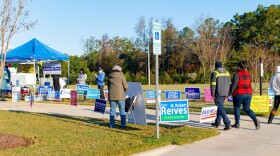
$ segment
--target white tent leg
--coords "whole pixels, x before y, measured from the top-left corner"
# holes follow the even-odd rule
[[[69,90],[70,80],[70,70],[69,72],[70,66],[70,58],[68,61],[68,80],[67,78],[68,83],[67,81],[68,88]]]

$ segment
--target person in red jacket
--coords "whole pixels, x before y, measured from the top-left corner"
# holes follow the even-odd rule
[[[237,68],[238,72],[234,75],[232,83],[231,92],[232,93],[234,109],[235,123],[232,127],[237,128],[241,127],[240,126],[240,107],[242,103],[243,107],[243,108],[247,115],[251,116],[250,117],[254,122],[256,129],[259,129],[260,127],[260,122],[256,117],[254,113],[250,108],[250,106],[252,98],[252,94],[251,77],[248,71],[246,71],[246,65],[245,67],[246,62],[244,61],[242,61],[238,63]]]

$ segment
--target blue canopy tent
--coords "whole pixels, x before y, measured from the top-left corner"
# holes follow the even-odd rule
[[[6,62],[11,63],[16,63],[14,62],[20,63],[33,62],[34,64],[34,73],[36,77],[35,70],[35,65],[36,61],[54,61],[59,60],[68,61],[68,86],[69,84],[69,65],[70,61],[69,60],[69,56],[67,56],[47,46],[38,40],[34,38],[33,39],[26,43],[14,49],[7,52],[6,58]]]

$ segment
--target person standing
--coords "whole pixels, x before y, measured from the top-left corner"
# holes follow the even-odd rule
[[[228,117],[227,116],[224,106],[224,101],[227,96],[228,98],[230,87],[230,74],[222,67],[222,63],[220,61],[216,61],[218,62],[215,62],[215,69],[211,74],[210,86],[211,90],[211,95],[214,99],[215,103],[217,106],[218,107],[217,112],[217,116],[215,120],[215,123],[212,123],[211,125],[216,127],[217,128],[220,124],[221,118],[223,118],[223,123],[224,121],[225,126],[224,130],[229,130],[230,128],[230,121]]]
[[[104,73],[102,68],[100,67],[98,71],[98,75],[95,74],[96,81],[98,86],[98,88],[100,91],[100,99],[105,99],[104,94],[104,88],[105,82],[104,84],[105,73]]]
[[[273,109],[272,109],[268,120],[268,124],[272,124],[272,121],[279,106],[280,100],[280,66],[277,66],[276,69],[274,76],[270,79],[270,88],[273,89],[275,97],[274,98],[274,104]]]
[[[235,123],[232,127],[237,128],[241,127],[240,126],[240,107],[242,103],[243,107],[243,108],[247,115],[251,116],[250,117],[254,122],[256,129],[259,129],[260,127],[260,122],[256,117],[254,113],[250,108],[250,106],[252,98],[252,94],[251,77],[248,71],[246,71],[246,62],[244,61],[242,61],[237,64],[237,73],[234,74],[232,83],[231,92],[232,93],[234,109]]]
[[[80,71],[80,73],[77,79],[78,80],[78,84],[86,85],[87,74],[85,72],[83,68],[81,68]],[[86,100],[86,95],[84,95],[84,100]]]
[[[108,93],[109,97],[108,97],[110,104],[110,127],[113,128],[115,127],[115,122],[116,108],[116,104],[118,104],[119,109],[121,116],[121,126],[123,129],[126,128],[126,122],[125,103],[125,93],[128,89],[128,84],[123,73],[122,74],[122,69],[120,66],[116,65],[112,68],[112,71],[108,78]]]

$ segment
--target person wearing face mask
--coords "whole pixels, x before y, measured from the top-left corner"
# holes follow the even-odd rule
[[[78,84],[82,84],[85,85],[86,83],[87,75],[82,67],[80,70],[80,73],[77,79],[78,80]],[[84,94],[84,100],[86,100],[86,96]]]
[[[104,94],[104,90],[103,92],[104,88],[105,82],[104,84],[105,73],[104,73],[102,68],[100,67],[98,70],[98,75],[95,74],[95,78],[98,86],[98,89],[100,89],[100,99],[105,99]]]

